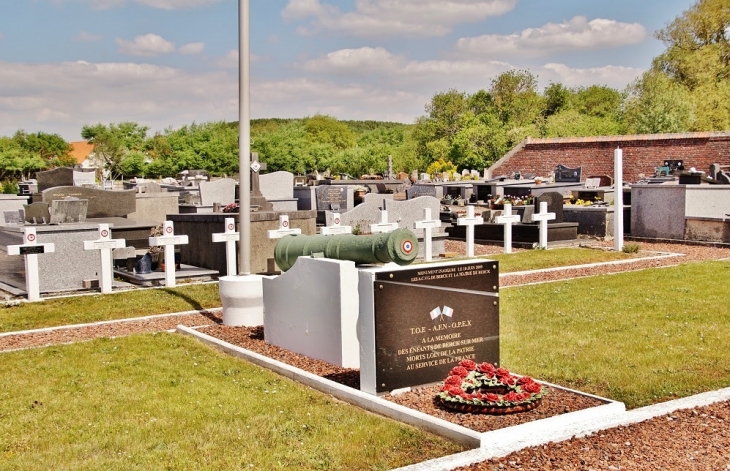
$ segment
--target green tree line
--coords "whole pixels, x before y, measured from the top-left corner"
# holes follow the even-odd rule
[[[388,155],[393,157],[395,171],[426,171],[440,169],[482,169],[489,166],[525,138],[586,136],[719,130],[730,130],[730,6],[726,0],[700,0],[655,35],[667,48],[652,61],[651,68],[622,91],[606,86],[568,87],[556,82],[539,91],[537,77],[527,70],[511,70],[494,78],[486,87],[472,94],[453,89],[436,93],[425,107],[425,113],[412,124],[366,121],[342,121],[330,116],[317,115],[298,119],[261,119],[251,121],[252,148],[271,171],[286,170],[299,175],[314,171],[360,175],[386,172]],[[238,172],[238,122],[212,122],[187,125],[177,129],[170,128],[148,137],[148,127],[132,122],[83,126],[81,136],[93,144],[97,161],[113,178],[137,176],[158,177],[171,176],[185,169],[204,169],[214,175],[230,175]],[[56,134],[18,132],[12,137],[0,137],[0,179],[23,178],[32,172],[58,165],[73,165],[68,144]]]

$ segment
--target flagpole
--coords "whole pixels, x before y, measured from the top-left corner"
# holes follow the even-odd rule
[[[247,275],[251,274],[251,254],[250,193],[251,189],[250,176],[250,77],[250,29],[249,0],[239,0],[239,228],[240,232],[239,249],[239,275]]]

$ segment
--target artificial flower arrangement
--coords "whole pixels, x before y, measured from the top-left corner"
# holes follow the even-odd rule
[[[490,363],[482,363],[478,365],[473,360],[463,360],[451,370],[437,396],[438,402],[447,408],[463,412],[491,414],[507,414],[531,410],[537,407],[548,392],[546,387],[527,376],[518,376],[511,374],[506,368],[498,368]]]
[[[231,213],[238,212],[240,206],[236,203],[230,203],[223,207],[222,210],[223,213]]]

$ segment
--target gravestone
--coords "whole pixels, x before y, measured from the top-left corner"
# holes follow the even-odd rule
[[[360,341],[360,376],[361,390],[373,394],[442,381],[451,369],[464,359],[499,364],[499,292],[498,262],[479,260],[437,263],[419,267],[385,267],[360,269],[359,277],[360,312],[358,322],[358,337]]]
[[[564,223],[563,198],[562,194],[555,192],[547,192],[535,197],[533,211],[535,207],[539,208],[541,202],[548,202],[547,212],[551,213],[555,213],[555,219],[549,221],[549,224]]]
[[[81,171],[73,170],[73,186],[87,186],[96,187],[96,175],[95,171]]]
[[[41,202],[37,202],[29,205],[24,205],[25,217],[25,221],[32,224],[49,224],[51,219],[50,214],[49,207],[48,203]]]
[[[218,203],[224,206],[235,202],[235,195],[236,181],[230,178],[224,178],[213,182],[201,181],[199,185],[200,195],[200,201],[203,206],[211,206],[215,203]]]
[[[78,187],[57,187],[42,191],[42,202],[50,204],[55,200],[62,200],[68,197],[74,197],[83,200],[88,200],[88,204],[86,218],[124,217],[136,211],[136,203],[135,190],[129,190],[111,191],[94,188]]]
[[[281,171],[259,175],[259,185],[261,193],[266,200],[271,203],[274,211],[281,212],[289,212],[297,210],[297,201],[294,197],[294,176],[291,172]]]
[[[51,170],[35,172],[38,186],[38,192],[42,192],[51,188],[57,187],[74,186],[74,170],[71,168],[63,167],[59,167]]]
[[[53,200],[51,203],[51,217],[50,224],[71,223],[81,223],[86,221],[86,218],[88,206],[88,200],[83,200],[75,198],[68,198],[61,200]]]
[[[345,186],[341,185],[320,185],[315,188],[316,198],[316,206],[317,210],[322,211],[330,210],[337,211],[344,211],[349,209],[347,206],[347,192]]]
[[[4,220],[5,224],[20,224],[24,219],[24,210],[12,210],[10,211],[3,211]]]
[[[434,185],[413,185],[406,189],[406,196],[408,200],[413,199],[422,196],[426,196],[437,197],[436,188]]]
[[[581,182],[581,177],[582,167],[574,168],[570,168],[560,164],[555,167],[555,182]]]

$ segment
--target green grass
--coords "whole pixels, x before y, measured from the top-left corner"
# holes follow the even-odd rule
[[[0,354],[0,469],[27,470],[50,469],[133,470],[178,469],[389,469],[460,451],[460,447],[432,435],[355,408],[248,363],[226,355],[181,335],[148,334]]]
[[[606,262],[636,258],[636,255],[632,255],[621,252],[587,248],[560,248],[547,250],[534,250],[505,254],[501,254],[481,257],[500,261],[499,266],[500,273],[505,273],[529,270],[533,270],[575,265]]]
[[[7,332],[71,324],[76,324],[136,317],[142,316],[221,307],[217,282],[207,284],[192,284],[174,288],[134,290],[103,295],[81,296],[47,300],[35,303],[23,303],[16,305],[0,307],[0,332]]]
[[[631,408],[730,386],[730,311],[727,307],[727,288],[730,284],[730,263],[726,262],[686,263],[676,267],[641,271],[506,289],[501,291],[501,361],[508,369],[624,402]]]

